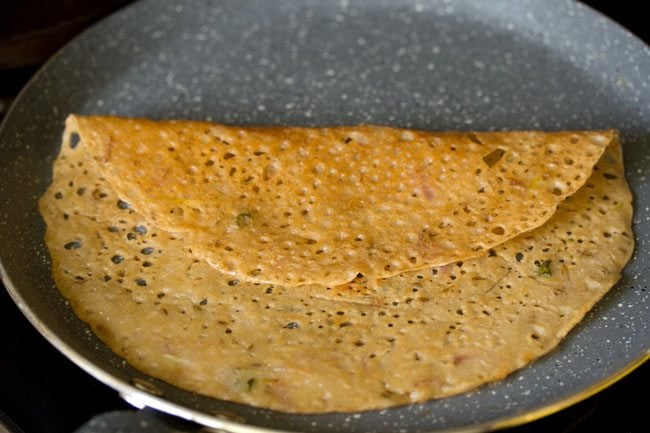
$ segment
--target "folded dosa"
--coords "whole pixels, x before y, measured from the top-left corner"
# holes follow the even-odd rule
[[[620,146],[615,136],[584,185],[557,208],[546,224],[486,250],[486,256],[391,276],[370,282],[365,275],[341,285],[313,284],[294,286],[248,282],[218,270],[197,256],[187,231],[171,232],[152,224],[153,219],[125,204],[128,199],[119,193],[101,167],[107,163],[89,157],[84,133],[78,143],[67,134],[54,167],[53,182],[41,200],[40,209],[47,224],[46,242],[51,253],[54,280],[76,312],[112,349],[142,371],[186,389],[217,398],[290,412],[352,411],[381,408],[458,394],[502,377],[550,351],[616,281],[633,248],[631,195],[624,177]],[[574,146],[576,155],[593,146],[586,132]]]

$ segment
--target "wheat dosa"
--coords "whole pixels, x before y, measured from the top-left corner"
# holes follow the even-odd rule
[[[127,205],[103,176],[96,161],[87,157],[84,139],[72,149],[67,135],[54,168],[53,182],[41,200],[40,209],[47,224],[46,242],[51,253],[54,279],[76,312],[112,349],[142,371],[186,389],[217,398],[290,412],[353,411],[382,408],[457,394],[501,378],[551,350],[617,280],[633,249],[631,195],[624,177],[620,146],[614,138],[584,186],[561,204],[551,218],[540,227],[488,250],[486,256],[422,270],[406,272],[368,284],[365,275],[339,286],[307,285],[293,287],[247,282],[221,272],[196,256],[184,233],[167,232]]]

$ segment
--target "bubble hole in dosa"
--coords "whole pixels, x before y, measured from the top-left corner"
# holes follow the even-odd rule
[[[74,309],[107,345],[138,369],[183,388],[216,398],[289,412],[355,411],[388,407],[458,394],[502,378],[551,350],[617,280],[633,249],[631,195],[624,177],[620,144],[614,131],[577,132],[431,133],[375,127],[317,129],[301,128],[240,128],[198,123],[74,117],[69,120],[51,185],[40,201],[55,282]],[[351,249],[357,254],[340,261],[319,261],[316,244],[329,245],[328,256]],[[263,255],[255,255],[263,220],[270,228]],[[441,243],[448,232],[454,245],[429,255],[428,246]],[[427,203],[447,200],[450,201],[418,216]],[[319,218],[300,220],[303,207]],[[213,245],[235,245],[227,254]],[[249,264],[265,271],[250,276]],[[431,216],[426,232],[417,225]],[[289,239],[294,250],[284,250],[282,242]],[[258,192],[245,181],[253,175]],[[270,191],[271,200],[254,198]],[[299,270],[309,271],[301,284]],[[231,267],[226,266],[232,256],[239,257]],[[305,237],[316,243],[296,242]],[[333,155],[327,149],[341,145]]]

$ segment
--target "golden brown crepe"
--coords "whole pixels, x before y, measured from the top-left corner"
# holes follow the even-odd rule
[[[615,137],[584,186],[562,203],[545,224],[488,250],[484,257],[399,274],[370,284],[363,275],[348,284],[328,286],[314,284],[289,287],[276,284],[251,283],[223,273],[197,257],[186,233],[167,232],[127,205],[85,150],[86,140],[71,142],[67,134],[55,165],[52,184],[41,200],[40,209],[47,224],[46,242],[51,252],[55,282],[75,310],[112,349],[142,371],[186,389],[214,397],[289,412],[354,411],[387,407],[457,394],[501,378],[551,350],[617,280],[634,247],[631,229],[631,195],[624,178],[620,146]]]
[[[575,192],[586,180],[606,145],[613,140],[614,131],[544,133],[540,132],[436,133],[372,126],[325,128],[240,128],[196,122],[70,116],[67,126],[81,137],[85,150],[115,191],[150,223],[168,231],[181,232],[194,253],[221,271],[252,282],[284,284],[290,286],[312,283],[332,285],[350,282],[359,272],[374,279],[481,256],[489,249],[546,222],[561,201]]]

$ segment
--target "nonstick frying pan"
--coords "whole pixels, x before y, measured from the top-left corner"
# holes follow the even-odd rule
[[[75,363],[134,402],[227,431],[389,432],[452,429],[485,430],[519,423],[548,414],[596,392],[645,361],[650,347],[648,277],[650,186],[646,178],[650,164],[650,50],[628,32],[579,3],[555,0],[440,1],[436,0],[238,1],[233,0],[171,1],[144,0],[127,7],[83,33],[50,60],[19,96],[0,130],[0,274],[11,295],[25,315],[44,336]],[[44,226],[35,207],[51,178],[51,164],[56,154],[65,116],[72,112],[167,118],[192,118],[239,124],[327,125],[371,123],[435,130],[619,128],[623,135],[628,179],[635,195],[636,254],[624,272],[623,278],[554,352],[504,380],[460,396],[386,410],[351,414],[291,415],[220,401],[186,392],[138,372],[104,346],[74,314],[51,280],[49,258],[43,242]]]

